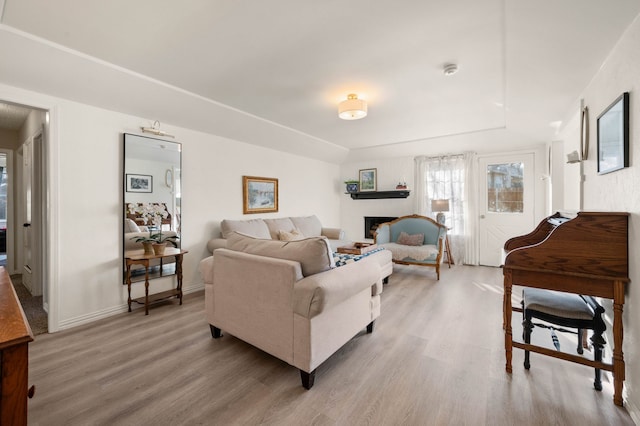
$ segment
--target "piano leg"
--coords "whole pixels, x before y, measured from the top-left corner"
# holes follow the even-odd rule
[[[504,315],[503,319],[505,332],[505,351],[506,363],[505,367],[507,373],[512,373],[512,329],[511,325],[512,315],[512,274],[511,270],[504,270],[504,290],[503,309]]]
[[[613,355],[614,394],[614,403],[619,406],[623,405],[622,393],[623,387],[623,383],[625,379],[625,366],[624,357],[622,349],[623,337],[623,326],[622,317],[624,298],[624,283],[621,281],[615,281],[614,286],[614,305],[613,336],[614,340]]]

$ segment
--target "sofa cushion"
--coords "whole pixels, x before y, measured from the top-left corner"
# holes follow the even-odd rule
[[[282,230],[279,231],[278,238],[281,241],[292,241],[301,240],[305,238],[305,236],[300,233],[297,229],[294,229],[290,232],[289,232]]]
[[[308,276],[334,268],[332,252],[326,238],[322,237],[313,237],[295,241],[282,241],[256,238],[236,232],[233,232],[227,238],[227,249],[263,256],[296,261],[300,263],[303,275]]]
[[[291,217],[292,222],[295,226],[304,236],[309,237],[313,237],[322,235],[322,225],[319,219],[314,215],[310,216],[304,217]]]
[[[279,231],[283,231],[290,232],[297,228],[293,223],[290,218],[286,218],[264,219],[264,221],[267,226],[270,233],[270,238],[275,240],[279,240]],[[240,231],[238,232],[245,233]]]
[[[402,231],[399,236],[397,242],[398,244],[412,246],[418,246],[423,245],[424,237],[424,233],[412,234],[407,234],[406,232]]]
[[[237,220],[228,220],[226,219],[221,222],[221,231],[223,238],[228,238],[231,233],[237,232],[257,238],[263,238],[267,239],[271,238],[269,229],[263,219]]]

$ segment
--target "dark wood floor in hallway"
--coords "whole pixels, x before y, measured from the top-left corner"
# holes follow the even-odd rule
[[[613,405],[611,384],[605,381],[602,393],[593,390],[593,369],[533,354],[531,371],[523,370],[523,351],[514,351],[514,374],[505,374],[502,325],[502,274],[498,268],[459,266],[444,268],[438,282],[432,269],[398,265],[382,296],[382,312],[372,335],[363,331],[319,367],[314,388],[308,391],[301,387],[297,369],[229,335],[213,340],[204,316],[204,293],[186,295],[183,307],[169,301],[152,307],[148,316],[140,309],[56,334],[37,336],[30,348],[30,383],[36,384],[36,396],[28,402],[30,425],[226,425],[230,424],[317,425],[633,425],[625,409]]]

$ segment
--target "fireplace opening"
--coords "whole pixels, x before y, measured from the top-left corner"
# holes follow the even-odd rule
[[[382,223],[388,222],[397,219],[397,217],[382,217],[364,216],[364,238],[370,239],[374,239],[374,234],[378,226]]]

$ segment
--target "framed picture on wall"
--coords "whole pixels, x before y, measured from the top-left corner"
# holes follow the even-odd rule
[[[608,107],[597,117],[597,143],[598,165],[598,174],[604,174],[618,170],[629,166],[629,93],[625,92]]]
[[[360,185],[359,190],[360,192],[373,191],[377,191],[377,168],[372,168],[370,169],[363,169],[359,170],[359,179]]]
[[[149,193],[153,193],[153,177],[150,175],[126,174],[126,192]]]
[[[272,178],[257,177],[251,176],[243,176],[243,213],[246,214],[273,212],[278,212],[278,179]]]

